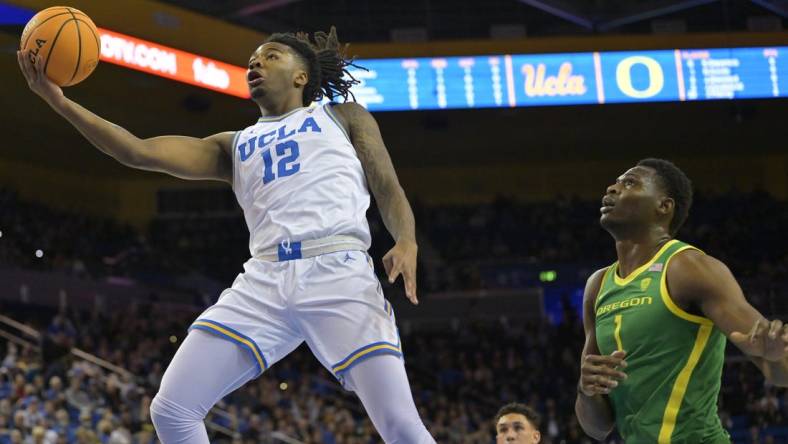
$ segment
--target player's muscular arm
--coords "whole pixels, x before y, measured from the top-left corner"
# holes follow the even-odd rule
[[[146,139],[140,139],[121,127],[105,120],[64,96],[60,88],[39,72],[24,52],[18,52],[18,62],[31,90],[41,97],[59,114],[67,120],[89,141],[98,149],[126,165],[141,169],[168,173],[174,176],[187,179],[210,179],[232,182],[232,159],[231,154],[232,132],[217,134],[203,139],[183,136],[165,136]]]
[[[379,206],[385,225],[396,241],[406,241],[415,242],[415,224],[413,214],[404,192],[400,185],[390,158],[385,146],[378,126],[374,118],[365,108],[355,103],[350,102],[336,105],[333,107],[345,121],[348,127],[350,138],[364,169],[368,184]]]
[[[180,178],[196,180],[200,179],[219,180],[232,184],[232,142],[235,132],[223,132],[204,138],[198,138],[182,136],[161,136],[147,139],[143,139],[144,148],[139,151],[136,162],[133,166],[145,170],[163,172]]]
[[[416,262],[417,246],[415,236],[415,222],[412,210],[396,175],[391,159],[385,146],[377,123],[371,114],[362,106],[352,102],[334,105],[334,107],[347,130],[364,170],[371,191],[375,198],[386,227],[396,241],[396,245],[383,259],[391,282],[402,272],[404,278],[406,293],[413,303],[417,303],[416,294]]]
[[[719,260],[694,250],[689,250],[674,257],[668,270],[667,278],[669,290],[676,302],[685,307],[696,306],[738,347],[760,368],[766,379],[777,386],[788,386],[788,328],[779,320],[769,321],[747,302],[739,285],[729,269]]]
[[[146,139],[141,139],[121,127],[103,119],[69,99],[65,98],[53,109],[67,120],[89,141],[97,148],[125,165],[140,169],[167,173],[180,178],[189,179],[210,179],[232,182],[232,163],[230,151],[233,136],[232,132],[220,133],[203,139],[183,136],[163,136]]]
[[[625,352],[615,352],[609,356],[601,356],[596,340],[594,307],[604,274],[605,268],[594,273],[588,280],[584,291],[583,306],[583,317],[586,340],[581,357],[581,377],[578,387],[578,394],[575,406],[575,412],[579,422],[585,433],[597,440],[602,440],[609,435],[614,426],[614,417],[609,401],[605,395],[615,388],[617,381],[626,377],[623,372],[619,372],[616,368],[625,366],[624,358]]]

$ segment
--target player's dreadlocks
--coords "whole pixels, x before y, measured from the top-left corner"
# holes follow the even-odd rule
[[[303,32],[293,33],[276,33],[270,36],[266,41],[279,43],[289,46],[301,57],[307,68],[308,76],[308,82],[304,88],[302,101],[305,107],[312,102],[320,100],[325,96],[332,100],[338,96],[346,100],[350,97],[355,98],[350,89],[352,85],[360,83],[347,70],[348,66],[365,69],[354,64],[352,58],[346,59],[346,53],[347,45],[341,45],[338,40],[336,30],[333,25],[328,33],[320,31],[314,33],[314,42],[310,41],[309,34]]]

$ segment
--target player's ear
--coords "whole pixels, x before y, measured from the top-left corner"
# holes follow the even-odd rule
[[[541,433],[537,430],[538,431],[534,431],[534,442],[538,444],[541,440]]]
[[[304,87],[308,82],[308,75],[305,70],[300,68],[296,68],[294,75],[293,82],[296,87]]]
[[[659,203],[658,209],[659,214],[663,215],[667,215],[673,213],[675,206],[675,202],[673,198],[667,197],[663,197]]]

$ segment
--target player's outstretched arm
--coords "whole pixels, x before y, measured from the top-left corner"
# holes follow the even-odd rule
[[[689,250],[674,257],[667,272],[669,290],[674,299],[686,302],[698,307],[735,345],[751,359],[762,372],[767,380],[773,384],[784,387],[788,386],[788,327],[779,320],[770,321],[749,304],[735,278],[726,265],[717,259],[694,250]]]
[[[581,357],[581,373],[575,407],[575,412],[579,422],[585,433],[597,440],[603,440],[612,432],[615,422],[611,407],[606,395],[610,393],[626,375],[617,369],[626,367],[625,357],[626,353],[619,350],[608,356],[601,355],[596,340],[594,307],[605,269],[601,269],[594,273],[588,280],[584,291],[583,306],[583,317],[586,340]]]
[[[398,179],[375,118],[362,106],[353,102],[349,102],[333,106],[346,126],[352,143],[364,169],[368,184],[377,202],[384,224],[397,243],[384,257],[383,262],[391,283],[399,274],[403,275],[406,294],[412,303],[418,304],[416,289],[417,245],[415,237],[415,222],[412,210]]]
[[[211,179],[232,182],[232,165],[231,148],[233,132],[217,134],[203,139],[183,136],[165,136],[146,139],[140,139],[121,127],[105,120],[64,96],[62,90],[37,69],[40,59],[35,64],[31,61],[29,52],[17,51],[20,68],[30,88],[76,128],[81,134],[97,148],[125,165],[144,170],[163,172],[185,179]]]

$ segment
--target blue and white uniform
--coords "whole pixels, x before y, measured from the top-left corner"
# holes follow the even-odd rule
[[[344,373],[365,358],[381,354],[402,355],[392,307],[384,298],[367,252],[371,239],[366,216],[370,198],[362,166],[344,129],[327,103],[321,106],[300,108],[278,117],[264,118],[236,134],[233,143],[233,189],[244,214],[250,234],[249,250],[252,258],[244,264],[244,270],[213,306],[202,313],[191,327],[220,335],[246,348],[257,364],[260,373],[288,354],[305,340],[322,364],[342,382]]]
[[[409,388],[392,307],[384,298],[367,252],[371,238],[365,216],[370,200],[363,169],[353,146],[328,104],[316,107],[300,108],[277,118],[264,118],[236,134],[233,143],[233,187],[249,228],[251,259],[244,264],[244,270],[214,304],[198,317],[166,370],[150,408],[151,418],[162,444],[209,444],[209,437],[203,421],[211,407],[306,341],[320,362],[336,376],[347,389],[355,391],[384,441],[391,444],[435,444],[419,416]]]

